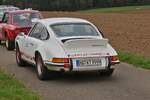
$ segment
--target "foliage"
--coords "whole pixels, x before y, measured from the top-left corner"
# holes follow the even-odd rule
[[[43,10],[66,10],[71,11],[75,10],[88,9],[98,7],[107,7],[118,6],[133,5],[150,4],[150,0],[3,0],[3,4],[7,4],[11,5],[10,4],[18,6],[21,8],[31,8]],[[1,1],[2,3],[2,0]]]
[[[148,9],[150,9],[150,5],[145,5],[143,6],[130,6],[118,7],[104,8],[98,8],[86,10],[82,10],[82,12],[86,12],[95,13],[123,13],[130,12],[134,11],[132,12],[137,11]]]

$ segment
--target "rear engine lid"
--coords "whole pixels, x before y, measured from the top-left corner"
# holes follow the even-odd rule
[[[69,40],[65,42],[64,43],[64,47],[68,49],[84,48],[99,47],[106,47],[107,43],[108,43],[108,39],[71,39],[73,40]]]
[[[74,40],[69,40],[65,42],[64,42],[63,46],[65,50],[66,54],[67,53],[69,57],[73,58],[80,57],[96,57],[105,56],[109,56],[109,51],[107,47],[108,43],[108,39],[72,39]]]

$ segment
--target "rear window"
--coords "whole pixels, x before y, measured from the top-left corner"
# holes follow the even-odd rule
[[[52,25],[50,26],[58,38],[59,37],[64,37],[79,36],[99,36],[99,34],[95,29],[94,27],[89,24],[83,23],[69,23],[65,24],[58,24]]]

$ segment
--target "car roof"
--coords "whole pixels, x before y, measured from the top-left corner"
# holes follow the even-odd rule
[[[10,8],[14,9],[18,9],[19,11],[19,8],[17,7],[12,7],[14,6],[10,7],[12,6],[8,7],[3,7],[6,9],[10,9]]]
[[[19,8],[17,7],[11,6],[7,6],[9,7],[0,7],[0,9],[5,9],[3,10],[12,9],[10,8],[14,9],[18,9],[19,11]]]
[[[4,8],[13,7],[15,6],[7,5],[0,5],[0,8]]]
[[[13,14],[17,13],[21,13],[34,12],[40,12],[36,10],[31,10],[25,9],[27,10],[15,10],[11,11],[7,11],[5,12]]]
[[[50,25],[62,23],[90,23],[90,22],[84,19],[78,18],[62,17],[58,17],[60,18],[51,18],[41,19],[36,22],[40,22],[44,24],[49,26]]]

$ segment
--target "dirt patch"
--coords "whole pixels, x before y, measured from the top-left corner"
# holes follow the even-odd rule
[[[109,39],[111,43],[116,49],[120,50],[133,52],[146,57],[150,57],[150,18],[150,14],[147,12],[150,12],[150,11],[146,10],[144,13],[144,11],[136,13],[134,12],[132,15],[131,13],[127,14],[102,14],[92,13],[74,12],[42,12],[45,18],[46,17],[59,17],[63,16],[68,17],[75,17],[84,18],[92,22],[97,26],[98,26],[100,30],[104,32],[105,37]]]

